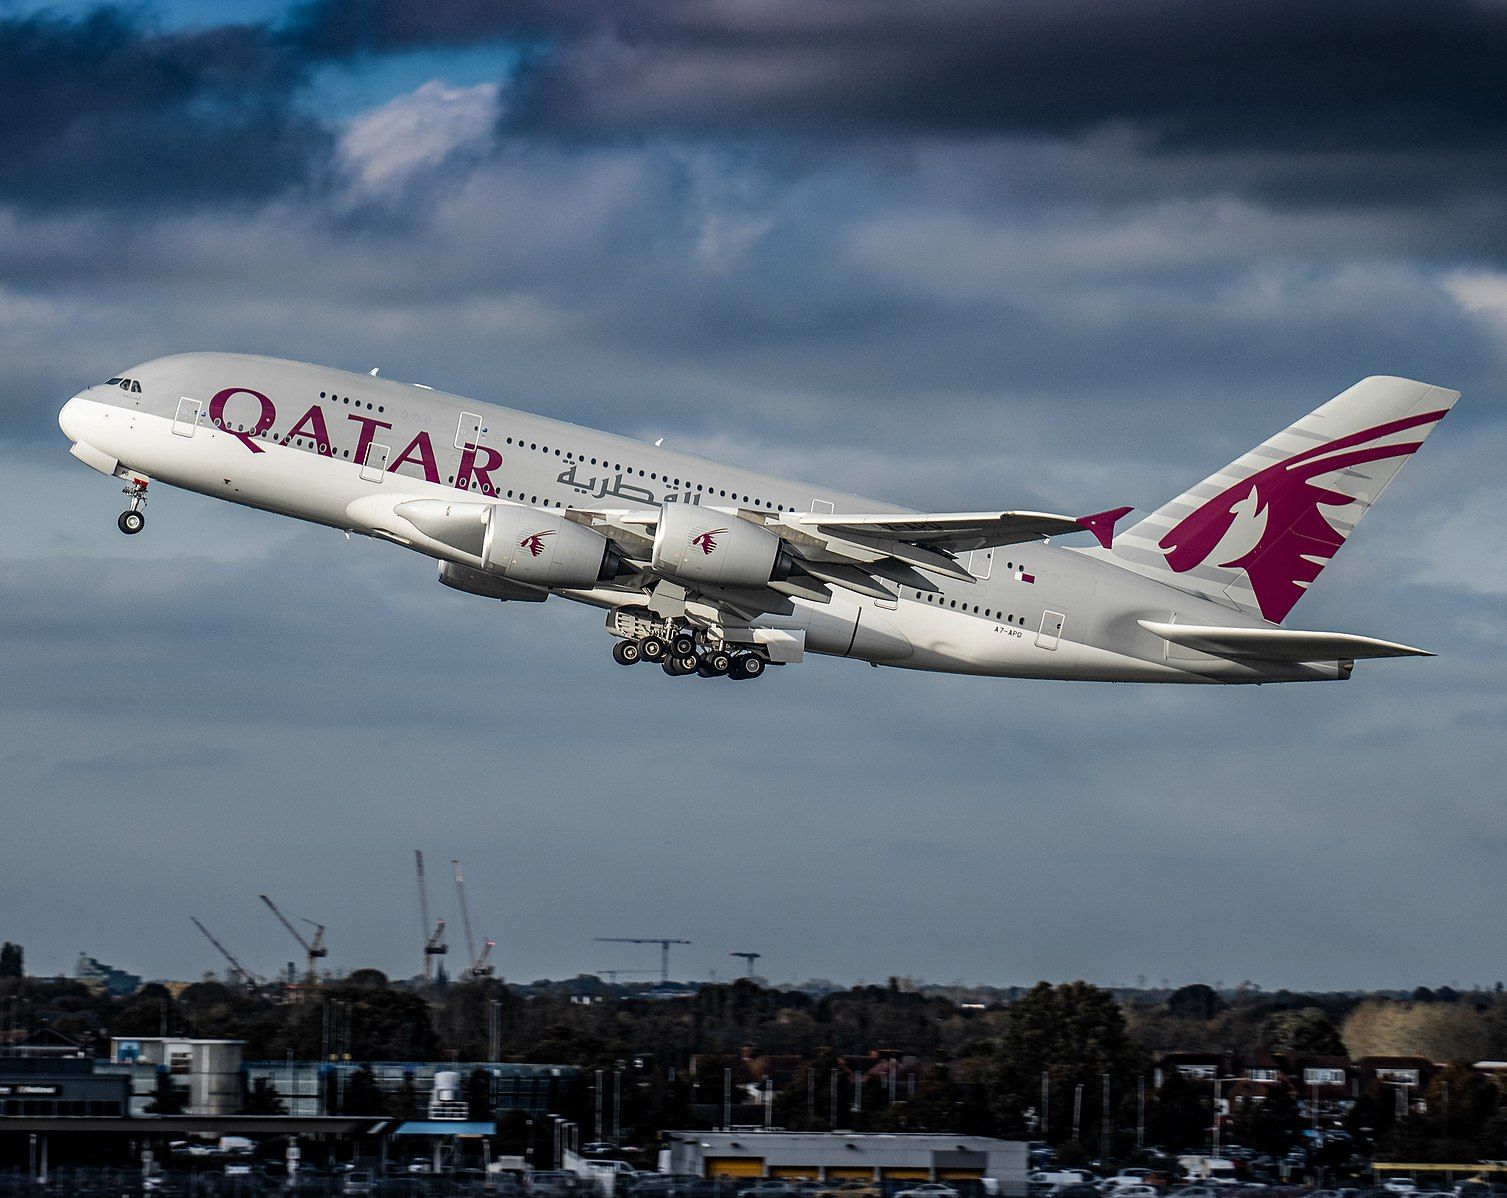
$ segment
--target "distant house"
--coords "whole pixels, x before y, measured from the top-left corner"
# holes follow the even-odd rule
[[[49,1027],[34,1030],[10,1029],[0,1033],[0,1051],[5,1056],[13,1058],[49,1058],[54,1059],[83,1058],[88,1055],[82,1044]]]
[[[1438,1069],[1428,1058],[1413,1056],[1369,1056],[1355,1060],[1354,1065],[1364,1079],[1372,1079],[1383,1084],[1417,1087],[1427,1084]]]
[[[1187,1080],[1195,1082],[1212,1082],[1217,1078],[1227,1078],[1235,1076],[1240,1060],[1235,1054],[1208,1052],[1164,1052],[1157,1054],[1154,1065],[1154,1084],[1158,1087],[1164,1084],[1168,1073],[1174,1071]]]

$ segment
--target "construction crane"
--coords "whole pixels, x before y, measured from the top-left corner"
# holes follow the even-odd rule
[[[293,924],[266,894],[260,894],[260,898],[304,950],[306,957],[305,985],[311,988],[317,985],[317,960],[328,956],[328,950],[323,944],[325,926],[310,920],[303,920],[315,928],[313,939],[306,939]]]
[[[730,955],[744,959],[746,962],[746,977],[754,977],[754,964],[763,954],[756,952],[731,952]]]
[[[639,975],[652,974],[658,971],[650,969],[603,969],[595,971],[598,975],[606,978],[609,984],[616,985],[619,975]]]
[[[458,859],[453,859],[452,862],[468,955],[470,962],[468,973],[471,978],[482,978],[492,976],[494,968],[486,963],[491,950],[495,947],[495,941],[485,940],[481,955],[477,955],[465,892],[461,865]]]
[[[445,920],[437,919],[431,932],[426,880],[422,850],[415,850],[421,918],[422,952],[422,972],[426,990],[432,981],[434,957],[448,952],[448,947],[444,940]]]
[[[631,943],[638,944],[659,944],[661,948],[661,982],[666,984],[669,980],[669,952],[671,944],[691,944],[689,940],[674,938],[639,938],[617,937],[596,937],[595,942]]]
[[[191,922],[203,934],[228,962],[232,972],[249,991],[255,994],[259,988],[259,979],[243,966],[213,934],[195,917],[190,916]]]

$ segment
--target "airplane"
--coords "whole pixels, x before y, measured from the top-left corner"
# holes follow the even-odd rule
[[[603,610],[618,664],[658,663],[667,675],[750,679],[813,654],[858,659],[876,666],[1002,677],[1120,682],[1249,684],[1349,679],[1357,659],[1431,655],[1424,650],[1361,635],[1286,628],[1282,623],[1399,469],[1452,407],[1459,392],[1396,377],[1368,377],[1117,534],[1128,506],[1078,517],[1029,510],[923,513],[428,388],[311,364],[232,353],[189,353],[158,358],[75,394],[58,416],[75,458],[126,484],[120,531],[141,532],[149,484],[155,482],[397,544],[438,560],[441,584],[503,602],[542,602],[555,595]]]

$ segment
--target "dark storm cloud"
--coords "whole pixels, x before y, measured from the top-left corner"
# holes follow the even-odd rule
[[[230,202],[268,197],[306,180],[328,153],[331,137],[317,121],[293,107],[291,98],[306,65],[262,27],[232,24],[198,31],[157,32],[134,10],[102,7],[77,18],[47,12],[0,18],[0,199],[27,207],[140,206],[174,203]]]
[[[1507,82],[1507,11],[1501,4],[1456,0],[1422,6],[1397,0],[1349,0],[1321,5],[1288,0],[1257,4],[1209,4],[1199,0],[1147,0],[1110,6],[1085,0],[965,0],[923,6],[901,0],[772,0],[754,5],[727,0],[541,0],[502,6],[473,0],[416,6],[391,0],[317,0],[301,9],[291,26],[294,38],[312,53],[334,54],[505,39],[532,46],[513,120],[539,129],[593,133],[681,132],[766,134],[770,131],[1070,135],[1121,121],[1140,127],[1159,148],[1272,147],[1311,149],[1477,146],[1500,143],[1507,125],[1499,99]]]

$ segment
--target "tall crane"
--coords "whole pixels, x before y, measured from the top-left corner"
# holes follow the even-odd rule
[[[730,955],[744,959],[746,963],[746,977],[754,977],[754,964],[763,954],[756,952],[731,952]]]
[[[691,944],[689,940],[674,938],[639,938],[617,937],[596,937],[594,941],[603,942],[645,944],[659,944],[661,948],[661,983],[667,983],[669,979],[669,952],[671,944]]]
[[[229,951],[196,917],[190,916],[191,922],[211,943],[229,963],[232,973],[250,991],[254,994],[259,990],[259,979],[237,961]]]
[[[448,953],[448,947],[444,940],[445,921],[438,918],[431,933],[426,880],[422,850],[415,850],[418,887],[421,914],[422,958],[422,971],[425,987],[429,987],[433,974],[434,956]]]
[[[452,864],[469,960],[468,975],[473,978],[481,978],[491,976],[495,969],[486,963],[491,950],[495,945],[495,941],[486,940],[479,956],[476,951],[468,905],[466,899],[461,865],[458,859],[453,859]]]
[[[310,920],[303,920],[315,928],[313,939],[306,939],[293,924],[266,894],[260,894],[260,898],[304,950],[306,957],[305,985],[310,988],[317,986],[317,960],[328,956],[328,950],[323,943],[325,926]]]

